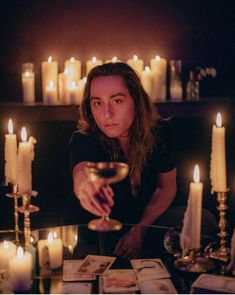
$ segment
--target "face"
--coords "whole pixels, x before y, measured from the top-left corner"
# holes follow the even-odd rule
[[[90,98],[91,110],[96,123],[100,130],[110,138],[117,138],[121,139],[128,136],[129,129],[133,122],[135,115],[135,106],[133,98],[131,97],[127,88],[121,76],[100,76],[92,80],[90,88]]]

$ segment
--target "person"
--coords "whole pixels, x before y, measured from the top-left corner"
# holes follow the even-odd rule
[[[125,63],[118,62],[104,64],[93,68],[88,75],[82,103],[80,107],[80,114],[78,124],[78,130],[72,135],[70,160],[74,192],[76,200],[71,210],[67,210],[68,215],[76,217],[78,223],[87,223],[96,216],[109,216],[125,223],[133,224],[132,228],[120,238],[115,249],[115,254],[124,257],[135,257],[139,251],[145,236],[145,230],[140,226],[134,225],[150,225],[155,224],[166,216],[168,221],[174,220],[174,225],[182,221],[183,215],[181,211],[181,217],[169,218],[169,208],[176,196],[176,165],[174,144],[172,133],[171,121],[161,118],[158,114],[156,106],[152,103],[142,86],[139,78],[135,71]],[[129,175],[123,181],[110,185],[105,185],[100,181],[92,181],[86,174],[84,168],[88,161],[97,162],[104,162],[115,161],[127,163],[129,167]]]

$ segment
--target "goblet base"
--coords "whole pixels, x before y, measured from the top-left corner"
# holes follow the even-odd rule
[[[122,227],[122,224],[118,221],[114,219],[110,219],[109,217],[103,217],[103,218],[91,220],[88,224],[88,228],[94,231],[105,232],[115,231],[119,231]]]

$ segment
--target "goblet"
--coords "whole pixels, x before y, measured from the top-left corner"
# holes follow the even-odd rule
[[[119,182],[127,176],[130,167],[126,164],[121,162],[88,162],[85,167],[85,171],[88,177],[93,181],[101,180],[105,184],[109,184]],[[101,218],[90,221],[87,227],[92,230],[105,232],[112,231],[117,231],[121,229],[122,225],[118,220],[111,219],[107,216],[102,216]]]

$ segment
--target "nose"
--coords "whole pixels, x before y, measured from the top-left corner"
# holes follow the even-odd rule
[[[105,104],[104,113],[104,118],[107,119],[112,118],[114,114],[112,105],[111,104],[107,104],[106,106]]]

